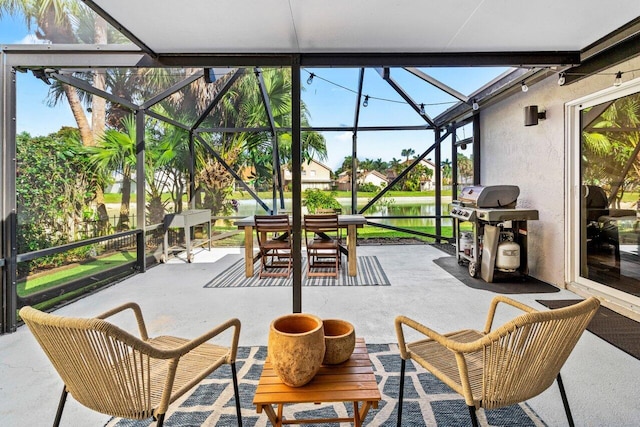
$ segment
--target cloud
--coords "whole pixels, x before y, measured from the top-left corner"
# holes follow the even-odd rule
[[[51,43],[47,40],[43,40],[39,39],[34,35],[36,34],[28,34],[20,40],[15,43],[18,44],[49,44]]]
[[[344,132],[335,136],[332,139],[339,141],[351,141],[352,139],[353,133],[351,132]]]

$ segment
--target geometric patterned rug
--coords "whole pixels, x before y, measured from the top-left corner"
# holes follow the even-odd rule
[[[308,278],[306,272],[307,257],[302,257],[302,269],[303,273],[302,282],[303,286],[372,286],[377,285],[390,286],[389,281],[376,256],[359,256],[357,260],[357,276],[348,276],[346,262],[344,258],[337,278],[331,277],[316,277]],[[288,278],[282,277],[271,277],[259,278],[260,264],[259,259],[254,266],[254,276],[247,278],[245,274],[245,266],[244,259],[240,259],[210,281],[203,287],[207,288],[267,286],[292,286],[292,274]]]
[[[403,426],[471,426],[468,410],[462,398],[420,366],[408,361],[406,371],[403,410]],[[164,425],[168,427],[223,426],[236,426],[235,401],[229,365],[220,368],[189,393],[171,405],[165,419]],[[363,424],[367,426],[395,426],[397,422],[397,402],[399,382],[400,359],[397,344],[367,344],[368,351],[383,399],[377,409],[370,410]],[[250,427],[269,427],[270,423],[265,413],[257,414],[252,402],[267,352],[266,346],[253,347],[239,347],[237,365],[243,425]],[[545,423],[524,403],[503,408],[477,412],[481,426],[511,426],[544,427]],[[312,404],[285,405],[284,418],[330,418],[350,416],[351,406],[340,403],[318,405]],[[105,427],[146,427],[152,425],[152,419],[136,421],[113,418]],[[322,426],[341,427],[351,424],[327,423]]]

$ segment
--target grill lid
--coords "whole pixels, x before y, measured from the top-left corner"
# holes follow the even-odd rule
[[[479,208],[515,208],[516,203],[519,195],[519,187],[514,185],[495,185],[491,186],[474,186],[464,187],[458,201],[462,204]]]

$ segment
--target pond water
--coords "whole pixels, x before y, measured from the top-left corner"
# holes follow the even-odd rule
[[[369,208],[364,214],[368,216],[435,216],[435,197],[408,197],[404,198],[395,198],[393,203],[387,206],[377,204]],[[375,222],[400,227],[414,227],[435,226],[435,219],[405,218],[407,219],[374,219]],[[263,208],[253,200],[239,200],[239,209],[237,215],[242,217],[257,214],[265,214]],[[451,198],[443,198],[442,211],[442,215],[449,215]],[[343,207],[343,213],[350,213],[351,209],[351,201],[346,199],[339,199]],[[358,209],[362,208],[368,203],[368,199],[358,199]],[[285,200],[285,211],[291,211],[291,200]],[[451,225],[451,219],[444,219],[442,225]],[[270,200],[266,205],[271,206]]]

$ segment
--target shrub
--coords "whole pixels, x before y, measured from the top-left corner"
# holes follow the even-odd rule
[[[315,213],[317,209],[321,208],[326,209],[342,209],[341,205],[336,198],[336,192],[332,191],[329,192],[318,189],[306,189],[303,194],[303,198],[302,205],[306,207],[309,213]]]

